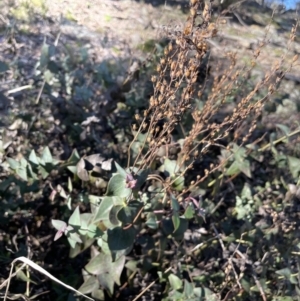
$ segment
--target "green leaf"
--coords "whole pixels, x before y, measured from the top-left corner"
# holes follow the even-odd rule
[[[204,296],[204,291],[202,287],[195,287],[194,289],[194,293],[196,297],[201,298],[203,298]],[[201,300],[203,299],[199,299]]]
[[[9,70],[9,65],[6,63],[2,61],[0,61],[0,73],[3,73]]]
[[[93,219],[93,223],[97,223],[101,221],[108,227],[109,227],[110,223],[110,211],[112,210],[113,206],[122,205],[120,206],[124,205],[123,199],[118,197],[104,197],[101,201],[99,206],[95,214],[94,221]],[[115,225],[111,225],[112,227]]]
[[[0,181],[0,191],[3,192],[7,190],[11,184],[11,183],[15,182],[15,178],[14,176],[10,176],[8,179]]]
[[[172,219],[172,220],[174,228],[173,232],[177,231],[178,227],[179,229],[180,223],[180,218],[178,213],[176,211],[174,214],[173,212]]]
[[[102,236],[103,234],[103,233],[96,225],[92,224],[91,223],[88,227],[87,236],[90,238],[97,238]]]
[[[239,172],[243,172],[244,174],[250,178],[251,178],[251,173],[250,164],[249,160],[247,160],[243,159],[243,161],[239,161],[239,160],[234,161],[231,165],[226,171],[226,175],[230,176],[238,174]]]
[[[135,190],[139,190],[141,187],[145,182],[147,178],[150,173],[150,170],[149,169],[146,169],[138,171],[137,176],[137,182],[135,186]]]
[[[32,179],[37,180],[38,180],[38,176],[37,175],[33,170],[30,164],[27,165],[28,174]]]
[[[180,205],[177,199],[175,198],[173,194],[171,194],[171,207],[173,211],[178,212],[180,208]]]
[[[19,169],[20,164],[19,162],[11,158],[8,158],[6,159],[11,169],[16,170],[18,167]]]
[[[193,297],[194,293],[194,287],[193,283],[190,282],[185,279],[184,282],[184,289],[183,293],[185,298],[187,299],[191,299],[189,298]]]
[[[117,227],[113,229],[108,229],[107,233],[108,237],[108,244],[109,248],[112,252],[113,258],[118,258],[119,256],[126,255],[132,250],[133,245],[136,234],[136,230],[132,227],[127,228],[129,229],[124,229],[121,227]]]
[[[43,179],[46,179],[48,177],[49,173],[45,168],[40,165],[38,168],[38,170],[39,170],[41,174]]]
[[[252,177],[251,172],[250,161],[248,160],[243,160],[243,162],[239,162],[239,167],[240,171],[244,173],[247,177],[251,178]]]
[[[32,169],[31,165],[29,163],[27,166],[27,175],[34,180],[38,180],[38,176],[37,175]]]
[[[76,166],[68,166],[67,169],[71,171],[73,174],[77,174],[77,170]]]
[[[253,200],[251,188],[249,184],[247,183],[245,183],[242,190],[241,194],[241,198],[247,200]]]
[[[291,273],[292,274],[290,269],[288,268],[284,268],[279,270],[278,271],[277,269],[276,274],[283,276],[288,279],[291,277]]]
[[[218,301],[220,300],[217,294],[213,293],[210,289],[205,287],[204,290],[204,292],[205,300],[210,301]]]
[[[143,206],[143,205],[141,202],[137,201],[131,201],[127,206],[123,206],[123,207],[119,212],[118,216],[118,220],[122,222],[124,225],[129,224],[133,222],[136,217]]]
[[[126,184],[125,180],[123,176],[119,174],[116,174],[112,176],[108,184],[106,195],[107,196],[116,196],[125,198],[129,197],[132,191],[131,189],[127,188],[126,189]]]
[[[59,74],[60,69],[58,64],[55,61],[51,60],[49,61],[47,66],[49,71],[54,75],[52,76]]]
[[[149,213],[147,216],[147,220],[145,224],[151,229],[158,229],[159,226],[157,222],[157,218],[155,214],[153,213]]]
[[[72,181],[70,177],[68,177],[68,190],[70,194],[73,190],[73,186]]]
[[[101,289],[97,289],[92,292],[92,297],[96,300],[101,300],[99,301],[103,300],[104,301],[105,299],[105,295],[103,290]]]
[[[116,162],[115,163],[115,164],[118,174],[119,174],[124,178],[122,179],[126,179],[127,174],[129,174]]]
[[[178,218],[180,219],[179,223],[179,227],[175,230],[173,219],[166,218],[162,220],[162,229],[164,233],[165,237],[166,236],[172,235],[175,239],[179,239],[180,240],[183,236],[188,227],[188,220],[187,220],[184,218]],[[175,222],[178,223],[178,221]]]
[[[80,234],[78,234],[74,232],[69,232],[65,235],[67,235],[67,238],[71,247],[74,248],[75,248],[76,244],[78,243],[82,243],[82,241],[79,235]]]
[[[231,165],[226,171],[226,175],[230,176],[238,174],[240,171],[240,167],[238,162],[236,161],[234,161]]]
[[[59,231],[63,229],[66,229],[64,228],[68,225],[63,221],[59,220],[56,220],[52,219],[51,222],[54,228]]]
[[[125,267],[129,270],[133,272],[135,272],[139,269],[138,266],[138,262],[135,260],[130,260],[126,262]]]
[[[248,293],[249,293],[251,288],[251,283],[250,285],[249,279],[248,281],[245,277],[241,279],[241,284],[244,290]]]
[[[40,61],[40,67],[41,69],[45,69],[48,63],[50,58],[49,51],[49,45],[44,42],[44,43],[41,50]]]
[[[27,171],[26,167],[21,167],[17,169],[16,172],[19,177],[26,181],[28,181],[27,172]]]
[[[74,247],[72,248],[70,248],[69,255],[70,258],[74,258],[79,254],[86,250],[87,249],[91,247],[91,246],[95,241],[95,239],[87,236],[80,236],[82,243],[76,243]]]
[[[192,219],[194,217],[195,211],[194,207],[190,204],[189,204],[186,209],[184,215],[185,218],[188,219]]]
[[[109,220],[110,214],[110,212],[114,205],[113,198],[114,197],[104,197],[101,201],[97,211],[95,215],[94,220],[93,222],[96,223],[100,221],[104,221]]]
[[[252,210],[251,206],[248,204],[243,202],[243,198],[242,200],[239,196],[236,196],[236,205],[235,210],[237,213],[237,219],[239,220],[243,219],[248,216],[247,215],[251,214]]]
[[[20,161],[20,165],[25,168],[27,167],[28,163],[26,159],[22,157]]]
[[[42,159],[44,164],[42,165],[45,165],[45,163],[53,163],[53,159],[49,148],[50,147],[46,146],[43,151],[41,159]]]
[[[164,162],[164,163],[160,169],[160,170],[168,172],[169,176],[170,176],[174,175],[178,170],[179,172],[179,167],[176,160],[169,160],[167,157]]]
[[[168,277],[169,282],[173,290],[177,290],[181,289],[182,285],[182,280],[180,278],[173,274],[170,274]]]
[[[91,195],[88,195],[88,201],[89,201],[91,205],[99,206],[101,202],[102,198],[102,197],[97,196],[93,195],[89,194]]]
[[[37,283],[29,278],[29,276],[28,278],[22,270],[19,270],[16,275],[17,279],[22,280],[22,281],[32,283],[36,285]],[[18,270],[17,266],[16,269],[17,270]]]
[[[72,152],[71,156],[68,158],[67,163],[70,165],[76,165],[80,159],[80,157],[76,149],[75,148]]]
[[[177,191],[182,191],[183,187],[184,189],[184,184],[185,178],[182,176],[176,177],[176,180],[173,182],[172,187]]]
[[[299,175],[300,169],[300,159],[296,158],[297,157],[288,156],[288,161],[289,169],[294,179],[297,179]]]
[[[107,290],[108,290],[110,294],[113,294],[114,283],[120,284],[120,276],[124,267],[125,261],[125,256],[122,256],[117,260],[113,263],[111,255],[107,254],[100,253],[92,259],[85,267],[87,272],[93,275],[97,275],[98,280],[101,285]]]
[[[79,216],[80,220],[80,227],[79,232],[81,236],[87,235],[88,231],[88,228],[93,217],[94,216],[90,213],[84,213]],[[92,229],[96,229],[97,227],[96,225],[92,224]],[[78,208],[77,206],[76,210]]]
[[[182,239],[185,232],[188,228],[188,220],[187,220],[184,218],[180,217],[179,226],[175,231],[174,229],[173,237],[176,239],[180,240]]]
[[[300,289],[298,285],[295,286],[296,295],[299,297],[300,295]]]
[[[79,207],[78,205],[72,214],[69,219],[68,224],[72,226],[79,227],[81,226],[81,219],[80,214]]]
[[[282,296],[277,296],[273,298],[272,301],[292,301],[296,300],[294,299],[293,298],[289,296],[285,296],[281,297]]]
[[[89,276],[80,287],[80,288],[77,290],[83,294],[87,294],[91,293],[96,289],[98,289],[99,285],[97,278],[93,276]]]
[[[288,136],[289,135],[291,131],[290,131],[289,127],[285,126],[287,125],[280,124],[276,124],[276,128],[277,127],[283,132],[285,136]]]
[[[92,166],[89,165],[92,165],[89,162],[84,160],[84,158],[81,158],[78,162],[76,166],[76,171],[79,178],[83,181],[89,181],[89,171],[92,170]],[[88,164],[89,166],[87,166]]]
[[[166,218],[162,220],[162,229],[164,233],[165,236],[168,236],[172,234],[174,230],[174,226],[173,222],[170,218]]]
[[[39,165],[39,159],[36,154],[34,150],[33,149],[30,153],[29,157],[29,161],[34,164],[37,165]]]
[[[120,211],[121,210],[125,207],[122,205],[116,205],[118,206],[113,206],[110,211],[109,214],[109,219],[110,223],[114,226],[121,226],[121,222],[118,218],[118,215]]]

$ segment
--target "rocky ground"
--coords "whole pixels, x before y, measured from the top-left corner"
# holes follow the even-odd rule
[[[41,45],[45,39],[50,42],[55,40],[59,36],[60,42],[87,47],[90,53],[98,61],[120,57],[130,59],[134,57],[145,57],[145,52],[148,52],[147,46],[151,40],[164,37],[164,26],[183,26],[188,8],[188,1],[140,1],[126,0],[122,1],[102,0],[87,1],[55,0],[36,0],[32,1],[16,0],[4,0],[1,4],[0,32],[1,42],[0,50],[3,57],[12,58],[17,56],[23,61],[34,61],[39,57]],[[224,14],[219,20],[219,36],[210,42],[213,55],[218,58],[223,56],[225,46],[227,51],[235,51],[239,54],[240,60],[243,64],[252,57],[253,52],[266,33],[265,27],[269,24],[268,33],[268,43],[261,55],[260,64],[256,70],[261,76],[275,60],[280,58],[286,51],[286,45],[291,26],[295,20],[295,11],[287,11],[283,14],[275,13],[271,22],[272,9],[263,8],[255,2],[246,2],[236,6],[233,13]],[[300,41],[296,39],[287,56],[289,61],[296,54],[300,52]],[[288,74],[288,79],[292,80],[295,84],[300,83],[300,73],[295,69]],[[124,70],[129,67],[125,63]],[[8,88],[5,82],[3,88]],[[14,38],[10,44],[10,37]]]

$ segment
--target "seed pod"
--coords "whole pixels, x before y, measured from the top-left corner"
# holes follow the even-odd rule
[[[297,61],[299,57],[298,55],[295,55],[292,60],[293,63]]]
[[[184,35],[190,35],[192,31],[192,27],[191,24],[187,24],[183,31]]]
[[[151,96],[149,102],[150,102],[150,106],[154,106],[154,98],[155,97]]]
[[[185,76],[188,77],[190,77],[191,74],[189,70],[186,70],[185,72]]]
[[[179,78],[180,77],[182,73],[180,69],[178,72],[177,70],[176,77]]]
[[[197,12],[198,11],[194,8],[191,8],[190,11],[191,16],[194,17],[196,16]]]
[[[171,70],[174,70],[176,67],[176,63],[174,60],[171,64],[171,68],[170,66]]]
[[[151,80],[154,84],[157,80],[157,77],[156,76],[152,76],[151,79]]]

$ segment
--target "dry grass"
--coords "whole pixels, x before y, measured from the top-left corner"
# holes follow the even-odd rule
[[[212,20],[212,11],[211,4],[204,4],[197,0],[190,0],[190,13],[184,28],[171,27],[166,30],[166,34],[171,41],[164,50],[164,54],[156,68],[157,75],[153,75],[151,79],[154,88],[154,92],[150,99],[148,109],[141,114],[135,114],[136,124],[132,127],[135,135],[131,145],[137,140],[140,133],[147,130],[147,136],[134,161],[133,165],[141,169],[151,166],[160,155],[168,157],[170,148],[174,145],[173,132],[180,124],[184,116],[190,116],[193,120],[193,125],[190,131],[186,133],[177,158],[177,163],[182,177],[188,169],[192,168],[195,161],[209,150],[211,146],[220,146],[219,142],[234,132],[231,142],[239,142],[240,145],[245,143],[252,134],[256,126],[257,119],[270,96],[278,89],[279,85],[285,74],[295,66],[298,56],[287,62],[287,55],[295,38],[298,22],[292,28],[286,50],[277,61],[273,62],[265,76],[249,91],[244,88],[254,67],[260,64],[260,54],[266,46],[270,25],[266,27],[264,37],[253,52],[252,60],[241,67],[240,60],[236,53],[231,52],[225,53],[229,63],[221,74],[221,66],[216,66],[216,75],[211,86],[207,87],[208,75],[204,75],[203,84],[199,85],[198,81],[200,66],[208,56],[209,42],[218,35],[218,29],[222,24],[222,19]],[[235,104],[234,108],[220,119],[217,115],[225,109],[227,99],[237,90],[242,92]],[[204,176],[198,175],[187,190],[192,189],[205,179],[212,171],[218,169],[223,162],[217,166],[211,165],[209,169],[205,169]],[[196,98],[205,99],[204,108],[197,109],[194,102]],[[128,166],[131,165],[129,148],[129,159]],[[204,93],[208,87],[209,93]],[[262,91],[268,91],[262,96]],[[243,130],[239,129],[243,125]]]

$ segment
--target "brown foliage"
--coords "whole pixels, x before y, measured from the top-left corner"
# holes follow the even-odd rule
[[[134,165],[142,169],[150,166],[162,154],[168,157],[170,148],[174,145],[172,134],[181,121],[184,115],[190,114],[193,119],[193,125],[191,129],[185,136],[177,162],[183,174],[192,167],[195,160],[204,154],[214,145],[219,145],[218,142],[228,136],[232,130],[235,130],[234,141],[238,141],[242,144],[246,142],[253,132],[256,126],[256,121],[269,97],[278,89],[280,83],[284,76],[295,64],[295,59],[290,62],[289,67],[284,68],[284,63],[287,55],[282,55],[281,59],[273,63],[266,75],[249,91],[237,101],[233,110],[221,120],[215,121],[217,114],[223,110],[227,99],[235,90],[241,88],[247,81],[253,69],[259,62],[260,53],[266,44],[269,27],[267,27],[264,39],[254,51],[250,66],[240,66],[237,54],[232,52],[225,53],[229,63],[221,75],[217,71],[208,95],[204,93],[207,81],[207,73],[203,79],[204,85],[199,85],[198,80],[200,67],[206,57],[209,46],[208,41],[215,38],[218,33],[218,28],[223,23],[218,19],[213,22],[211,5],[197,0],[190,0],[190,13],[185,25],[181,30],[176,27],[167,29],[167,35],[171,40],[164,50],[164,54],[156,68],[157,74],[152,76],[151,80],[154,87],[154,92],[149,101],[149,107],[142,115],[136,114],[135,118],[140,127],[134,126],[135,137],[131,143],[135,142],[139,133],[147,128],[147,137],[144,144],[135,160]],[[221,166],[211,165],[209,169],[204,171],[204,176],[198,176],[189,189],[193,188],[206,178],[213,171]],[[286,47],[288,51],[296,35],[297,21],[291,30],[289,41]],[[203,109],[195,109],[194,102],[195,97],[206,99]],[[247,120],[248,132],[236,130]],[[263,97],[259,97],[258,93],[267,87],[267,92]],[[216,65],[216,71],[220,66]]]

